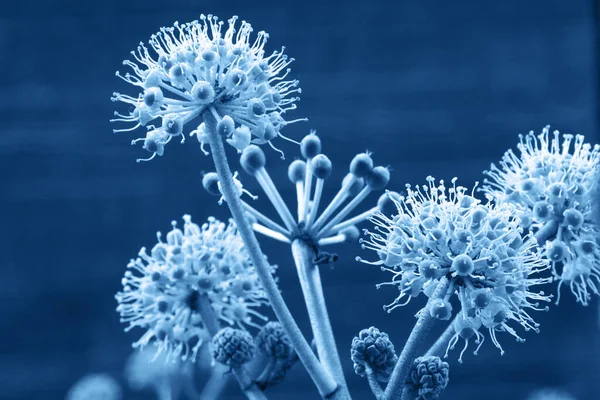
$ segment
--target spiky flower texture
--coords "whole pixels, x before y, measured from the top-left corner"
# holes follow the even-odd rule
[[[479,330],[486,329],[496,347],[503,351],[496,337],[496,332],[507,332],[519,341],[523,340],[510,323],[516,323],[526,330],[539,329],[527,310],[539,310],[539,301],[549,301],[549,297],[532,291],[532,286],[548,282],[548,278],[535,278],[531,275],[549,268],[531,235],[523,239],[518,219],[513,216],[515,208],[506,204],[483,204],[463,187],[453,185],[448,189],[442,180],[437,186],[433,177],[427,177],[428,184],[413,188],[407,184],[407,197],[393,198],[399,213],[391,218],[378,212],[371,218],[376,226],[375,231],[365,231],[368,239],[363,241],[363,247],[376,251],[380,259],[374,262],[362,261],[379,266],[393,275],[392,280],[378,286],[395,285],[400,293],[393,303],[383,307],[389,312],[395,308],[406,304],[421,293],[431,296],[441,278],[445,276],[450,282],[448,289],[430,308],[431,316],[446,321],[454,315],[449,298],[456,293],[461,306],[454,321],[455,334],[448,346],[453,349],[460,338],[466,341],[459,362],[472,337],[478,345],[475,355],[485,337]]]
[[[243,329],[247,326],[261,327],[254,320],[267,320],[256,309],[268,303],[254,267],[251,263],[235,226],[231,220],[228,225],[211,217],[202,227],[192,222],[190,215],[184,215],[184,231],[177,228],[176,221],[172,222],[173,228],[166,236],[166,243],[158,232],[158,241],[149,254],[142,248],[137,259],[131,261],[123,279],[123,291],[116,295],[121,321],[129,324],[126,331],[138,326],[146,331],[133,347],[143,347],[153,342],[157,348],[157,355],[164,352],[167,360],[188,359],[195,361],[200,348],[210,337],[202,320],[200,302],[201,298],[206,299],[221,322]]]
[[[220,133],[233,146],[241,151],[251,143],[259,144],[268,143],[280,134],[280,129],[287,124],[298,121],[285,120],[282,115],[296,107],[297,96],[301,91],[298,80],[285,80],[290,71],[288,66],[293,60],[280,51],[275,51],[266,57],[264,48],[269,34],[260,30],[254,40],[250,39],[253,28],[244,20],[236,29],[237,16],[229,18],[227,30],[217,16],[201,15],[200,20],[180,24],[176,22],[173,27],[164,27],[149,39],[149,48],[141,42],[136,51],[132,51],[133,59],[122,62],[134,72],[116,75],[125,81],[140,88],[141,92],[133,96],[115,93],[111,99],[125,103],[131,107],[128,114],[115,113],[116,118],[110,121],[132,123],[132,127],[116,130],[115,132],[132,131],[140,127],[148,128],[145,137],[134,139],[133,143],[142,142],[144,149],[151,153],[150,158],[137,160],[144,161],[163,155],[165,145],[178,135],[184,142],[184,128],[205,111],[210,112],[220,121]],[[204,150],[206,128],[204,123],[196,124],[190,135],[196,135]],[[155,126],[155,120],[161,121]]]
[[[600,146],[584,143],[584,135],[559,134],[556,130],[551,135],[549,127],[545,127],[540,135],[536,135],[532,132],[524,136],[520,135],[519,156],[509,149],[503,157],[499,167],[492,164],[490,170],[485,172],[489,177],[483,190],[497,202],[510,202],[518,207],[524,226],[535,233],[546,252],[546,256],[552,264],[554,277],[559,282],[557,302],[560,298],[561,285],[568,285],[578,302],[587,305],[592,293],[600,294],[600,269],[598,265],[600,258],[600,250],[598,246],[599,229],[595,218],[597,174],[600,157]]]

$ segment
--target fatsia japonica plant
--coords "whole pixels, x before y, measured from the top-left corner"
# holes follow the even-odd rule
[[[250,24],[234,16],[225,22],[211,15],[201,15],[199,20],[163,28],[131,52],[132,58],[123,62],[129,72],[116,75],[135,88],[128,94],[114,93],[112,100],[126,105],[111,121],[127,125],[114,132],[144,132],[131,143],[141,143],[148,156],[137,161],[149,161],[164,155],[167,144],[193,135],[199,141],[201,152],[212,157],[215,172],[206,173],[200,184],[229,208],[232,219],[224,223],[210,216],[183,217],[183,227],[173,221],[171,230],[129,262],[117,297],[120,319],[141,336],[132,344],[156,361],[176,365],[206,362],[199,354],[206,349],[217,375],[229,370],[247,399],[267,399],[270,387],[284,381],[288,369],[301,362],[323,399],[351,399],[323,294],[319,268],[338,259],[329,248],[343,242],[359,243],[366,251],[356,260],[377,267],[389,278],[377,287],[394,287],[396,295],[383,308],[388,312],[411,303],[412,298],[425,297],[426,305],[416,312],[416,325],[398,353],[390,337],[373,326],[359,332],[342,356],[351,357],[355,373],[366,378],[376,399],[438,399],[449,382],[449,363],[442,361],[460,343],[459,363],[470,348],[476,355],[486,338],[503,354],[502,341],[511,337],[522,343],[525,331],[539,331],[535,313],[548,310],[548,303],[566,286],[583,306],[600,290],[598,231],[594,201],[600,148],[584,142],[583,136],[561,135],[546,128],[538,135],[531,133],[521,137],[518,155],[509,149],[498,166],[492,164],[481,188],[467,188],[430,177],[417,186],[407,185],[400,194],[386,189],[391,177],[388,167],[376,165],[368,151],[349,158],[348,171],[334,197],[326,202],[323,193],[333,167],[314,131],[299,140],[282,135],[283,127],[306,119],[287,117],[299,101],[299,81],[288,78],[292,60],[282,50],[267,51],[267,32],[254,32]],[[277,268],[262,251],[256,234],[290,245],[311,324],[312,338],[301,332],[277,286]],[[288,165],[287,177],[296,194],[295,204],[286,204],[267,169],[267,158],[279,150],[276,145],[281,138],[297,144],[298,157]],[[242,180],[256,179],[278,218],[269,217],[264,203],[243,187]],[[232,172],[227,147],[237,153],[244,178]],[[433,325],[440,321],[448,327],[438,339],[428,337]],[[372,226],[361,233],[356,226],[367,221]],[[217,385],[210,396],[215,399],[224,385]],[[557,281],[556,295],[546,287]],[[267,309],[271,309],[277,320],[269,321]],[[369,200],[371,192],[380,193],[377,201]],[[173,373],[152,373],[163,378]],[[351,341],[341,335],[345,346]]]

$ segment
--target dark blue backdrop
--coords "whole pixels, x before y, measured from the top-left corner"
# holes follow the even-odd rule
[[[84,373],[105,371],[121,379],[123,364],[135,335],[124,333],[115,311],[115,296],[126,264],[142,245],[153,245],[156,229],[168,230],[170,220],[190,212],[198,221],[211,214],[226,219],[227,211],[200,189],[201,173],[212,164],[194,145],[169,145],[165,156],[151,163],[135,164],[142,149],[130,147],[131,134],[112,135],[110,93],[130,90],[113,75],[134,46],[164,25],[195,19],[202,12],[226,17],[236,14],[270,33],[269,49],[285,46],[294,58],[293,76],[301,80],[303,95],[296,115],[309,117],[310,122],[287,128],[287,134],[298,139],[311,128],[316,128],[334,165],[332,183],[340,180],[352,155],[366,149],[373,151],[377,162],[393,167],[392,188],[400,190],[406,182],[421,183],[428,174],[448,180],[457,175],[465,186],[481,179],[481,172],[517,142],[517,134],[552,124],[553,128],[584,134],[595,143],[597,119],[594,8],[591,0],[477,1],[449,2],[429,1],[235,1],[151,0],[57,1],[24,0],[3,2],[0,8],[0,250],[0,399],[62,399],[69,386]],[[461,366],[453,354],[447,399],[522,399],[537,386],[565,387],[582,400],[600,398],[599,375],[600,359],[597,302],[584,309],[565,296],[562,305],[536,318],[543,324],[540,335],[528,334],[524,345],[503,336],[506,352],[502,358],[489,342],[477,357],[469,355]],[[414,305],[387,315],[380,306],[394,298],[394,289],[376,291],[374,284],[388,278],[378,270],[353,262],[358,246],[339,248],[343,260],[333,269],[322,270],[327,298],[342,354],[347,356],[352,335],[372,324],[388,332],[400,348],[413,323]],[[285,248],[264,240],[266,253],[280,265],[281,288],[302,328],[308,327],[295,275]],[[301,399],[317,397],[302,368],[297,368],[286,383],[272,391],[272,398]],[[371,399],[366,382],[353,375],[348,357],[344,361],[355,398]],[[282,170],[273,177],[288,199],[295,198]],[[274,154],[268,161],[276,168],[284,165]],[[295,146],[283,143],[284,150],[293,158]],[[326,195],[332,196],[338,184],[327,187]],[[226,398],[239,398],[232,389]],[[259,191],[248,179],[246,187]]]

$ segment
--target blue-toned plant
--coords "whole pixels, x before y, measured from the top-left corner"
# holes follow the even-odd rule
[[[460,340],[465,342],[459,361],[472,341],[480,348],[486,335],[503,354],[497,333],[505,333],[523,342],[519,329],[539,331],[530,312],[548,309],[540,304],[552,298],[535,287],[557,280],[569,284],[580,303],[587,304],[590,292],[599,292],[597,236],[591,193],[595,187],[599,148],[583,144],[583,137],[576,136],[574,150],[570,151],[571,136],[550,140],[546,129],[537,142],[532,133],[520,144],[521,158],[508,151],[499,169],[493,165],[483,190],[488,198],[484,203],[452,180],[450,188],[430,177],[424,186],[407,186],[404,194],[387,191],[367,210],[350,215],[373,191],[383,191],[391,179],[388,168],[375,165],[369,153],[355,155],[336,195],[326,206],[322,195],[332,169],[332,161],[322,152],[320,139],[313,131],[299,142],[281,135],[285,126],[305,119],[287,119],[287,113],[295,108],[301,92],[298,81],[288,79],[290,59],[281,50],[266,54],[267,33],[260,31],[253,37],[251,24],[233,17],[225,24],[210,14],[199,20],[162,29],[131,53],[133,58],[124,62],[131,72],[116,75],[139,89],[132,95],[114,93],[112,100],[127,104],[129,112],[115,114],[113,121],[131,124],[115,133],[146,128],[145,135],[136,139],[150,155],[143,162],[164,154],[165,146],[175,137],[196,136],[204,154],[212,156],[216,172],[206,173],[201,183],[207,191],[226,203],[233,219],[228,225],[211,218],[201,228],[184,215],[184,230],[176,226],[149,251],[142,249],[123,278],[123,291],[116,295],[122,320],[145,331],[133,347],[153,346],[155,356],[178,362],[194,362],[202,348],[209,348],[214,363],[231,370],[247,399],[266,399],[267,388],[280,382],[297,359],[302,363],[323,399],[351,399],[325,302],[318,266],[336,261],[337,256],[323,248],[340,243],[357,241],[360,235],[356,225],[368,219],[375,225],[361,240],[363,248],[374,250],[377,260],[363,262],[379,266],[391,278],[380,286],[393,286],[399,291],[394,301],[383,307],[389,312],[421,295],[429,301],[416,315],[418,321],[398,356],[388,335],[371,326],[352,340],[351,356],[356,374],[366,377],[376,399],[437,399],[448,384],[449,366],[437,356],[450,352]],[[313,345],[304,337],[276,285],[275,270],[260,248],[255,232],[291,246],[312,329]],[[298,144],[302,158],[290,162],[287,177],[296,190],[297,204],[287,205],[267,170],[267,156],[260,146],[266,143],[282,155],[272,142],[280,137]],[[281,220],[274,220],[241,197],[257,198],[244,189],[240,178],[230,170],[225,142],[240,154],[240,167],[258,183]],[[422,348],[435,321],[450,321],[446,330],[429,350]],[[268,321],[259,307],[270,306],[278,321]],[[384,210],[390,205],[396,210],[390,213]]]

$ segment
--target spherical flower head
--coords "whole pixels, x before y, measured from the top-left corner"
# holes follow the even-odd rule
[[[292,344],[289,338],[285,332],[280,322],[276,321],[271,321],[262,326],[256,337],[256,343],[259,350],[266,355],[278,359],[290,359],[296,356]]]
[[[69,400],[122,400],[122,391],[120,386],[115,379],[105,374],[91,374],[83,377],[73,385],[67,394],[66,399]]]
[[[418,357],[414,362],[411,370],[407,379],[407,385],[417,396],[414,400],[433,400],[438,399],[440,395],[447,386],[449,379],[449,367],[448,363],[444,362],[437,356],[426,356],[424,357]]]
[[[483,328],[488,330],[494,344],[503,351],[496,337],[496,332],[507,332],[518,340],[522,340],[509,323],[517,323],[526,330],[537,329],[538,324],[530,317],[528,310],[538,310],[538,301],[549,301],[549,297],[531,288],[536,285],[547,283],[550,278],[535,278],[531,276],[549,268],[536,244],[536,240],[530,235],[522,239],[522,231],[513,206],[506,204],[495,205],[490,202],[483,204],[463,187],[456,186],[454,178],[451,187],[447,188],[442,180],[437,186],[433,177],[427,177],[428,184],[414,188],[407,184],[407,196],[393,199],[397,209],[397,215],[390,217],[378,212],[371,219],[376,226],[375,231],[365,231],[367,239],[362,241],[363,247],[377,252],[380,259],[374,262],[360,261],[380,266],[382,270],[392,274],[392,280],[377,286],[394,285],[401,292],[392,303],[383,307],[389,312],[423,293],[430,297],[443,276],[449,280],[449,288],[426,309],[422,309],[419,313],[428,312],[435,318],[447,320],[454,314],[449,299],[456,294],[460,303],[460,323],[455,323],[456,334],[451,343],[452,349],[460,337],[467,345],[472,337],[481,346],[484,336],[478,331]]]
[[[546,251],[546,256],[551,262],[555,279],[559,281],[559,299],[561,285],[568,285],[579,303],[587,305],[592,293],[599,294],[600,270],[597,265],[600,258],[599,244],[597,240],[600,231],[596,215],[600,147],[584,143],[584,136],[566,134],[560,135],[558,131],[551,132],[547,126],[538,136],[531,132],[524,136],[520,134],[519,155],[510,150],[505,153],[499,167],[492,163],[483,190],[496,202],[509,202],[516,205],[524,226],[536,234]]]
[[[227,327],[220,330],[213,338],[211,342],[211,353],[214,360],[224,365],[234,368],[238,368],[253,359],[256,349],[253,337],[247,332],[243,330]]]
[[[162,241],[162,234],[158,233],[158,242],[149,253],[143,247],[137,259],[131,261],[123,279],[123,291],[116,295],[121,321],[129,324],[126,331],[138,326],[146,331],[133,347],[143,347],[152,342],[156,347],[156,358],[162,353],[166,353],[166,360],[174,362],[178,359],[195,361],[199,350],[209,336],[201,317],[201,301],[208,301],[220,321],[244,329],[248,326],[261,327],[254,320],[267,320],[257,309],[269,302],[233,221],[225,224],[211,217],[201,227],[193,223],[189,215],[185,215],[183,230],[179,229],[176,222],[172,221],[172,229],[166,236],[166,241]]]
[[[354,370],[359,376],[364,377],[371,373],[375,375],[376,379],[382,382],[389,381],[393,369],[398,359],[394,347],[387,334],[374,327],[370,327],[359,332],[359,335],[353,338],[351,346],[351,358],[354,363]]]
[[[298,81],[286,79],[290,71],[289,65],[293,60],[280,51],[275,51],[267,56],[264,49],[269,35],[262,30],[252,39],[253,28],[245,20],[236,28],[237,15],[229,19],[227,28],[215,15],[201,15],[200,20],[161,28],[159,32],[151,36],[148,45],[140,43],[136,51],[131,52],[133,59],[122,62],[132,70],[124,75],[117,72],[118,77],[139,88],[139,92],[132,96],[114,92],[111,100],[126,103],[131,110],[126,114],[115,113],[116,117],[110,121],[130,123],[134,126],[114,132],[132,131],[140,127],[147,128],[145,137],[137,139],[151,155],[146,161],[164,153],[164,147],[173,137],[180,136],[183,143],[186,132],[196,135],[204,150],[206,126],[194,121],[208,111],[219,120],[218,130],[230,144],[240,150],[252,143],[259,144],[268,143],[280,135],[280,130],[286,125],[301,120],[287,120],[283,117],[286,112],[296,108],[297,94],[301,93]],[[190,125],[199,128],[191,130]]]

